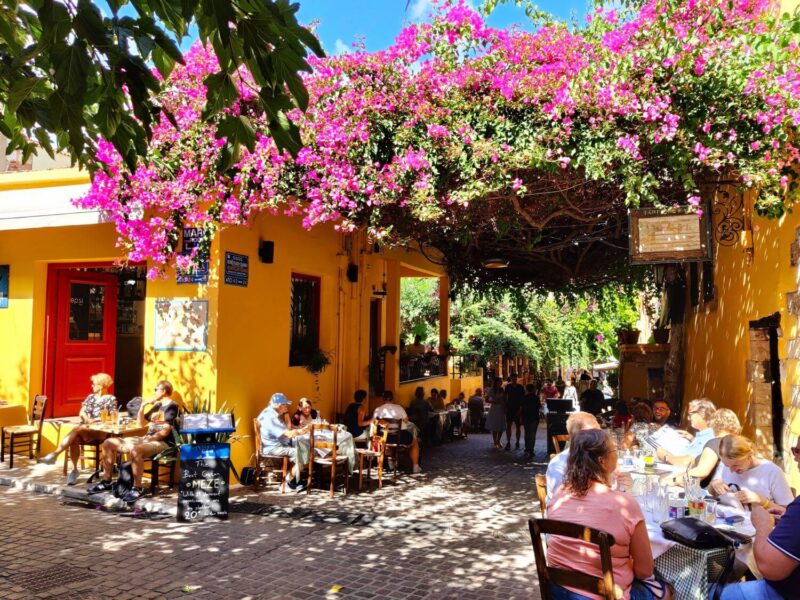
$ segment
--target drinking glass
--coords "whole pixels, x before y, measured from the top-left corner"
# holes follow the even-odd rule
[[[709,497],[705,499],[705,518],[706,522],[710,524],[714,524],[716,520],[716,512],[718,504],[718,501]]]
[[[100,412],[100,419],[103,424],[107,423],[109,415],[108,410],[109,409],[103,408]]]

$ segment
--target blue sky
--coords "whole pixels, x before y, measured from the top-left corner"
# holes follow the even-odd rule
[[[316,19],[319,23],[317,31],[328,54],[338,54],[349,49],[353,42],[363,38],[369,51],[387,48],[404,26],[411,22],[425,20],[430,11],[431,0],[352,0],[300,0],[299,21],[307,25]],[[589,0],[539,0],[536,4],[542,9],[561,19],[570,19],[574,14],[581,18],[588,12]],[[527,20],[523,9],[515,6],[513,0],[497,7],[490,17],[489,22],[494,27],[505,28],[513,24],[525,24]],[[475,0],[473,4],[478,5],[480,0]]]

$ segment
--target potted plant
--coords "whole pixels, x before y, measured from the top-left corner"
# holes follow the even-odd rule
[[[320,400],[320,383],[319,376],[331,363],[331,354],[318,348],[315,348],[306,353],[304,368],[315,377],[316,398],[318,403]]]

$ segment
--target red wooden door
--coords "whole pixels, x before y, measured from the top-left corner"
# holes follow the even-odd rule
[[[54,416],[76,416],[79,412],[81,403],[91,391],[90,375],[102,372],[114,376],[118,282],[117,275],[64,269],[59,271],[57,277],[57,301],[53,391],[54,403]]]

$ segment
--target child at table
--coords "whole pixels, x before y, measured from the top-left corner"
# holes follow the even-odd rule
[[[67,476],[67,485],[75,485],[79,475],[77,464],[80,454],[80,445],[94,441],[101,442],[107,437],[106,433],[89,429],[84,425],[100,421],[102,411],[117,411],[117,403],[116,398],[108,393],[109,388],[113,385],[113,379],[107,373],[98,373],[91,376],[92,393],[88,395],[82,404],[79,415],[81,424],[73,428],[58,445],[54,451],[41,458],[39,462],[50,465],[54,464],[60,454],[69,448],[71,461],[73,467]]]

